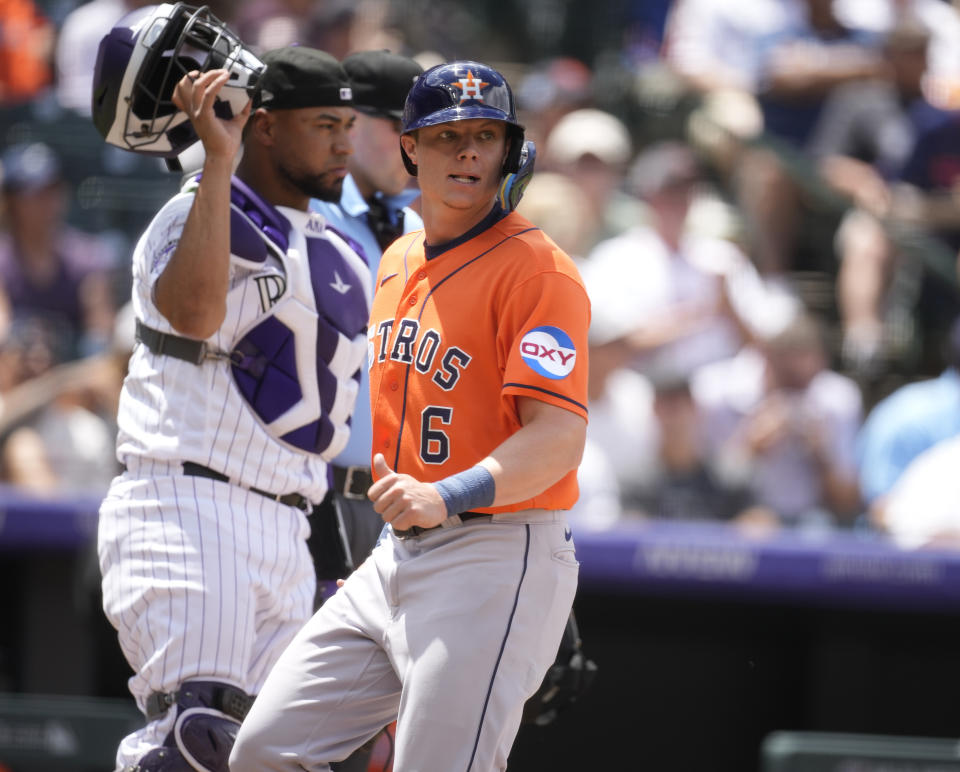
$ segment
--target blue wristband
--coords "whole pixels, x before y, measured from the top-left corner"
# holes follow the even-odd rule
[[[446,506],[448,517],[477,508],[491,506],[495,498],[496,489],[493,476],[484,466],[476,465],[464,471],[445,478],[432,484],[438,491]]]

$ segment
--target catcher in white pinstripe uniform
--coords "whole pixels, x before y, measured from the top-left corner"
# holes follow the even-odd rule
[[[118,457],[127,471],[115,479],[101,508],[98,539],[104,606],[133,672],[129,688],[148,718],[146,727],[121,741],[116,768],[125,772],[179,772],[183,770],[225,770],[237,728],[279,653],[312,613],[316,573],[306,545],[310,510],[328,491],[328,461],[346,444],[365,349],[371,278],[364,259],[318,215],[307,212],[310,198],[338,200],[351,148],[348,131],[355,119],[348,78],[334,57],[307,47],[292,47],[269,52],[252,107],[246,99],[226,110],[229,69],[198,69],[178,79],[171,100],[189,119],[206,152],[203,168],[157,215],[138,243],[133,258],[133,303],[137,314],[139,342],[132,355],[119,409]],[[243,158],[231,176],[240,146]]]

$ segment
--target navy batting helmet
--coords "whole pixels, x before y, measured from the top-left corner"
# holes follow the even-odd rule
[[[407,134],[421,128],[456,121],[479,118],[494,119],[507,124],[510,147],[504,166],[504,174],[518,172],[525,127],[518,122],[514,95],[505,78],[495,69],[479,62],[466,60],[440,64],[429,69],[417,78],[407,95],[403,112],[401,134]],[[416,167],[401,147],[404,163],[409,173],[416,177]]]
[[[95,126],[108,143],[143,154],[174,158],[199,139],[186,115],[171,100],[177,82],[188,72],[223,68],[230,72],[230,79],[218,96],[215,109],[218,116],[228,119],[241,112],[255,89],[264,65],[205,6],[197,7],[176,3],[141,8],[123,17],[101,41],[94,72],[92,113]]]

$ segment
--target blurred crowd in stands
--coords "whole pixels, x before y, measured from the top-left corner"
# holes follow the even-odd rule
[[[258,53],[296,40],[342,57],[355,50],[383,48],[414,56],[425,66],[454,57],[486,60],[504,71],[515,86],[522,121],[538,148],[537,171],[519,208],[578,261],[592,299],[590,427],[580,478],[582,495],[570,519],[581,528],[602,529],[646,519],[723,520],[754,534],[789,528],[885,534],[907,547],[960,544],[960,294],[960,0],[638,0],[608,3],[489,0],[464,6],[451,0],[219,0],[210,7]],[[130,248],[151,214],[180,183],[161,163],[106,146],[89,122],[91,79],[98,42],[117,19],[143,0],[0,0],[0,481],[45,495],[99,494],[114,473],[113,441],[115,401],[134,336],[128,306]]]

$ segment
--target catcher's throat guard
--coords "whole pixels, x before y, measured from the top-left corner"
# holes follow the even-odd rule
[[[218,116],[227,120],[241,112],[254,92],[265,66],[206,6],[197,7],[178,2],[141,8],[123,17],[101,41],[94,72],[92,103],[92,116],[97,129],[108,143],[138,153],[172,159],[199,140],[186,114],[178,109],[171,99],[177,82],[189,72],[226,68],[231,77],[220,93],[214,108]]]

